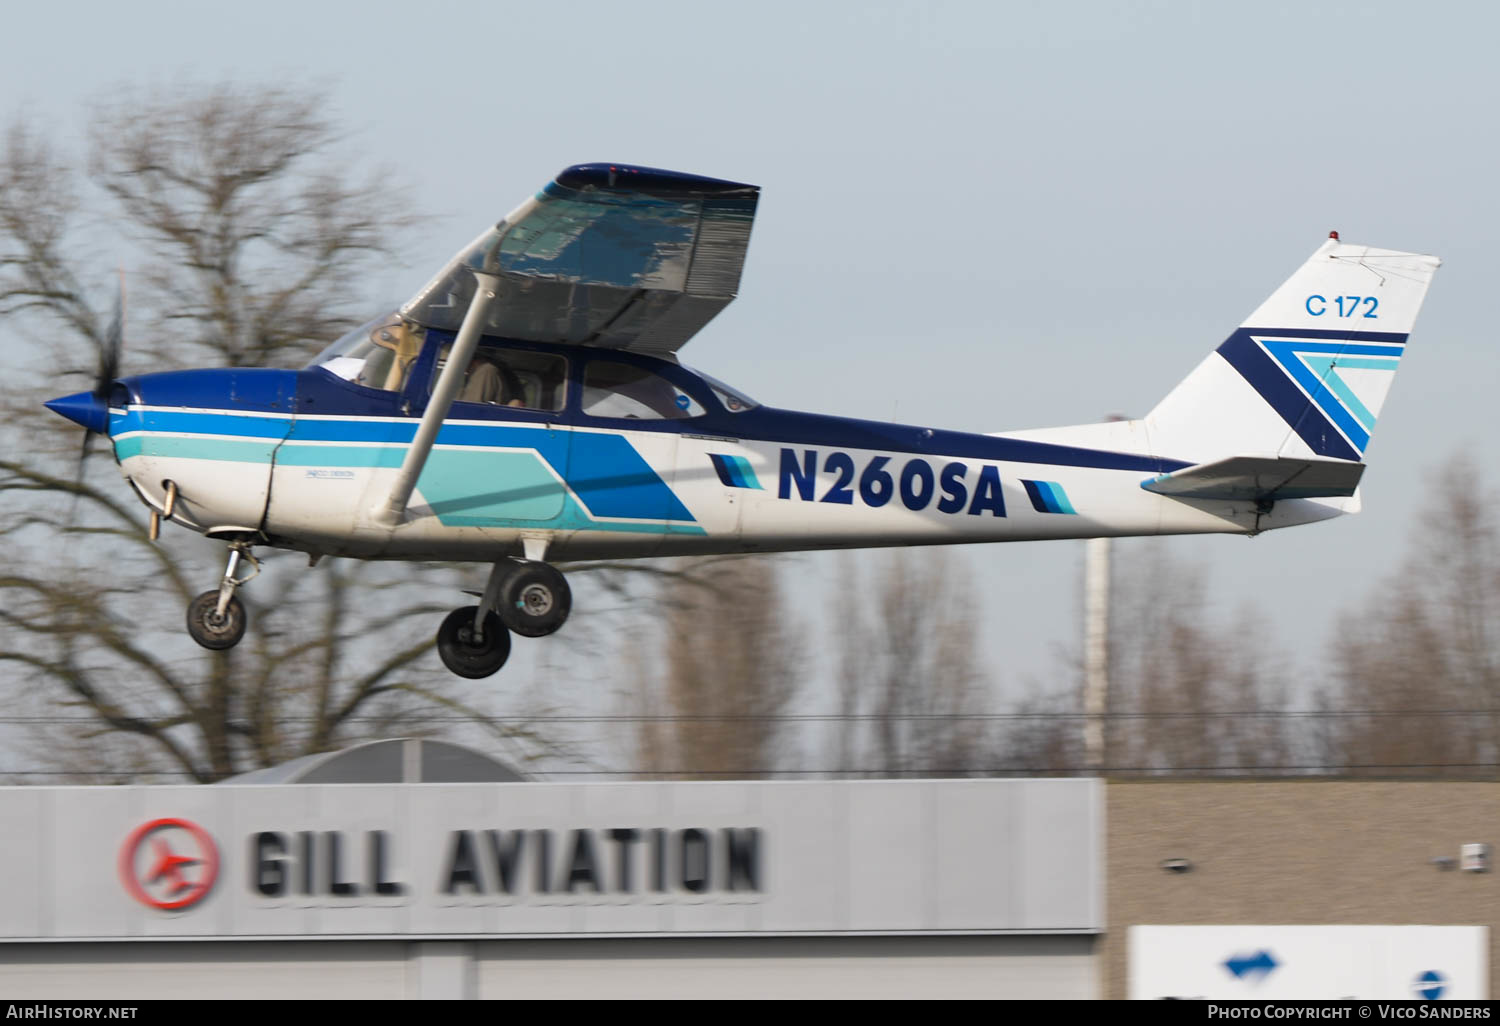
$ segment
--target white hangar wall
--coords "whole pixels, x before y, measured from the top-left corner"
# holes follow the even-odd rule
[[[372,1000],[478,998],[486,999],[783,998],[1089,998],[1098,996],[1098,965],[1092,936],[972,936],[866,937],[456,941],[179,941],[19,944],[0,949],[0,995],[12,1000],[309,999],[344,998]]]
[[[1094,996],[1097,992],[1096,938],[1103,930],[1102,786],[1091,780],[567,784],[531,783],[0,789],[0,874],[0,990],[15,996],[475,996],[848,995]]]

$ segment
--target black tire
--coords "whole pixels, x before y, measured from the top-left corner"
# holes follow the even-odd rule
[[[247,618],[242,604],[237,596],[230,598],[222,620],[216,616],[219,593],[216,589],[199,594],[190,604],[187,613],[187,628],[190,635],[197,644],[211,650],[224,650],[234,647],[243,637],[247,624]]]
[[[478,606],[470,606],[455,610],[444,619],[437,633],[437,646],[440,657],[449,670],[460,676],[471,679],[480,679],[493,675],[506,663],[511,650],[510,634],[495,613],[487,614],[484,624],[484,639],[482,644],[474,644],[473,629]]]
[[[550,565],[539,562],[526,562],[508,576],[501,589],[498,612],[501,619],[509,630],[523,637],[542,637],[557,631],[568,618],[571,606],[571,592],[564,576]]]

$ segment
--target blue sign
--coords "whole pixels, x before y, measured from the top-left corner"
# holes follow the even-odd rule
[[[1226,969],[1238,979],[1254,978],[1255,982],[1263,981],[1279,964],[1269,951],[1263,949],[1252,955],[1237,954],[1227,959],[1223,964]]]
[[[1439,972],[1432,970],[1427,970],[1417,976],[1413,984],[1413,991],[1417,997],[1427,1000],[1438,1000],[1446,988],[1446,978]]]

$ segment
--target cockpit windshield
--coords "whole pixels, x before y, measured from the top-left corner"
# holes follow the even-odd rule
[[[393,391],[402,390],[412,365],[421,351],[425,330],[394,312],[374,319],[344,335],[320,353],[307,365],[308,369],[321,368],[339,377],[365,387]]]

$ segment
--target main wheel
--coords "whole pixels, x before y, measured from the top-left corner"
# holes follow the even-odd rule
[[[495,613],[490,613],[485,617],[483,643],[476,643],[473,629],[478,606],[470,606],[455,610],[444,619],[437,633],[437,646],[440,657],[446,666],[457,675],[472,679],[480,679],[492,675],[500,669],[507,660],[511,649],[510,634]]]
[[[568,617],[571,606],[571,592],[564,576],[549,564],[538,562],[527,562],[511,573],[501,588],[498,611],[502,620],[511,631],[524,637],[539,637],[551,634],[560,628]]]
[[[234,647],[242,638],[246,630],[247,620],[243,605],[237,597],[231,597],[221,618],[217,613],[219,591],[216,589],[199,594],[189,605],[187,613],[187,629],[193,640],[201,646],[211,650],[224,650]]]

